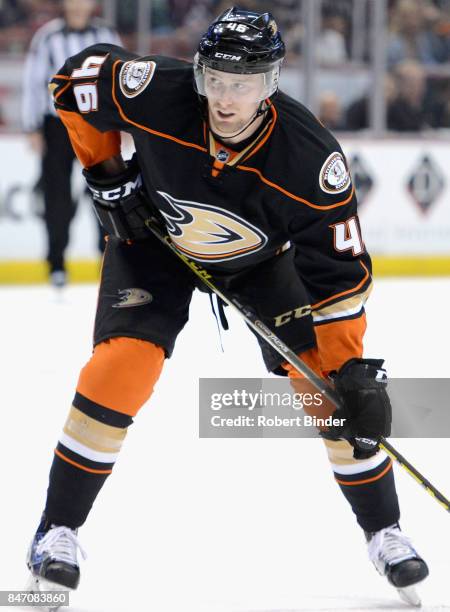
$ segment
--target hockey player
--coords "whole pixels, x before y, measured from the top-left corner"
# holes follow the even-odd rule
[[[178,249],[198,261],[271,328],[283,313],[301,308],[302,317],[293,317],[276,327],[276,334],[321,376],[332,377],[351,427],[346,431],[331,431],[325,443],[335,478],[365,533],[372,561],[396,588],[408,588],[428,576],[428,568],[399,528],[399,509],[391,461],[379,448],[380,437],[390,435],[391,411],[381,361],[362,357],[362,341],[366,326],[364,302],[371,289],[371,262],[361,237],[354,190],[344,155],[335,139],[304,106],[278,90],[279,73],[285,50],[273,16],[231,8],[218,17],[201,40],[193,64],[160,56],[139,58],[113,45],[96,45],[67,60],[51,84],[56,108],[68,131],[95,201],[96,212],[110,236],[105,254],[95,326],[93,356],[81,371],[73,403],[55,451],[44,513],[29,550],[28,564],[35,582],[49,581],[74,589],[79,581],[77,530],[85,521],[101,487],[112,470],[132,419],[150,396],[166,359],[171,355],[177,335],[187,321],[189,304],[196,281],[190,270],[148,232],[144,220],[156,214]],[[298,378],[299,374],[261,341],[262,354],[269,371]],[[132,134],[137,156],[125,163],[120,155],[120,130]]]

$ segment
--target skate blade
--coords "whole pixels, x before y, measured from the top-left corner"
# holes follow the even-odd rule
[[[54,582],[49,581],[41,577],[31,575],[29,578],[25,587],[25,590],[31,593],[38,593],[48,591],[54,592],[55,593],[63,591],[67,591],[71,592],[72,590],[67,587],[65,587]],[[44,612],[55,612],[60,609],[61,606],[57,605],[51,606],[47,606],[43,605],[36,608]]]
[[[417,607],[421,607],[422,603],[420,598],[414,585],[409,587],[397,588],[397,591],[401,600],[405,603],[411,606]]]

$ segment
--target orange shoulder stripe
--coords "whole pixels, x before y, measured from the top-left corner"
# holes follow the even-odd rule
[[[194,143],[187,142],[170,135],[157,131],[133,121],[126,116],[117,99],[115,89],[115,79],[116,67],[120,60],[118,60],[113,64],[112,87],[112,97],[122,119],[128,123],[148,132],[160,137],[168,139],[178,143],[184,146],[194,148],[203,152],[207,152],[206,148],[201,146]]]
[[[295,195],[276,184],[264,177],[260,171],[256,168],[239,165],[237,168],[244,171],[256,173],[260,180],[269,186],[274,188],[290,198],[294,200],[304,204],[312,208],[319,210],[328,210],[336,208],[344,205],[351,201],[354,194],[354,185],[349,196],[349,197],[344,200],[337,203],[331,205],[323,206],[317,205],[312,203],[307,200]]]

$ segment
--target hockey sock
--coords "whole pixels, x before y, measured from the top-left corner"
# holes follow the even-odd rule
[[[325,442],[336,481],[356,516],[358,524],[366,531],[374,532],[398,522],[400,515],[399,507],[394,478],[392,461],[382,450],[373,457],[363,460],[353,460],[353,448],[346,440],[337,442],[326,440]]]
[[[366,531],[374,532],[398,522],[400,514],[391,460],[382,450],[369,459],[357,460],[353,458],[353,447],[347,442],[343,440],[338,441],[324,440],[335,478],[356,516],[358,524]],[[323,376],[323,366],[321,358],[322,352],[315,348],[300,354],[300,358],[319,375]],[[349,350],[358,353],[350,339],[358,335],[352,325],[365,327],[365,316],[358,323],[343,322],[342,325],[349,323]],[[302,377],[290,364],[284,364],[294,388],[301,382]],[[320,409],[314,408],[314,414],[319,417],[325,417],[331,414],[333,407],[325,401]],[[325,340],[329,325],[324,325],[319,327]],[[329,353],[339,357],[339,352],[335,350]],[[320,346],[320,333],[318,338]]]
[[[48,522],[75,528],[84,523],[95,500],[107,477],[111,473],[129,426],[133,421],[133,417],[149,397],[162,368],[164,357],[163,349],[148,342],[127,338],[115,338],[97,346],[91,359],[81,373],[72,407],[57,445],[51,469],[45,512]]]
[[[72,407],[56,448],[51,470],[45,514],[52,523],[65,525],[74,528],[84,523],[95,499],[107,477],[111,473],[121,445],[127,433],[127,428],[133,421],[131,417],[112,411],[89,400],[77,392]]]

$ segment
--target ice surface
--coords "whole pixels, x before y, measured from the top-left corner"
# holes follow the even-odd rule
[[[320,440],[270,439],[198,439],[198,377],[257,377],[266,375],[255,339],[236,316],[228,312],[232,330],[224,334],[225,354],[220,352],[215,320],[209,313],[209,300],[199,293],[192,302],[191,320],[179,338],[173,358],[167,362],[153,397],[134,421],[113,474],[104,487],[85,526],[80,531],[80,541],[88,553],[79,590],[72,594],[70,612],[150,611],[155,612],[267,612],[399,610],[408,609],[368,562],[363,536],[332,477]],[[43,507],[52,452],[72,399],[80,367],[89,357],[97,288],[93,286],[73,286],[60,299],[47,287],[1,288],[2,435],[0,450],[2,473],[2,518],[0,590],[21,589],[26,582],[25,553]],[[450,280],[392,280],[378,281],[368,306],[369,327],[366,337],[366,356],[385,357],[390,376],[447,377],[449,373],[448,348],[450,344]],[[450,543],[448,514],[406,474],[396,469],[404,529],[430,564],[431,576],[420,589],[425,611],[450,610]],[[401,440],[391,442],[446,495],[450,495],[449,440]]]

